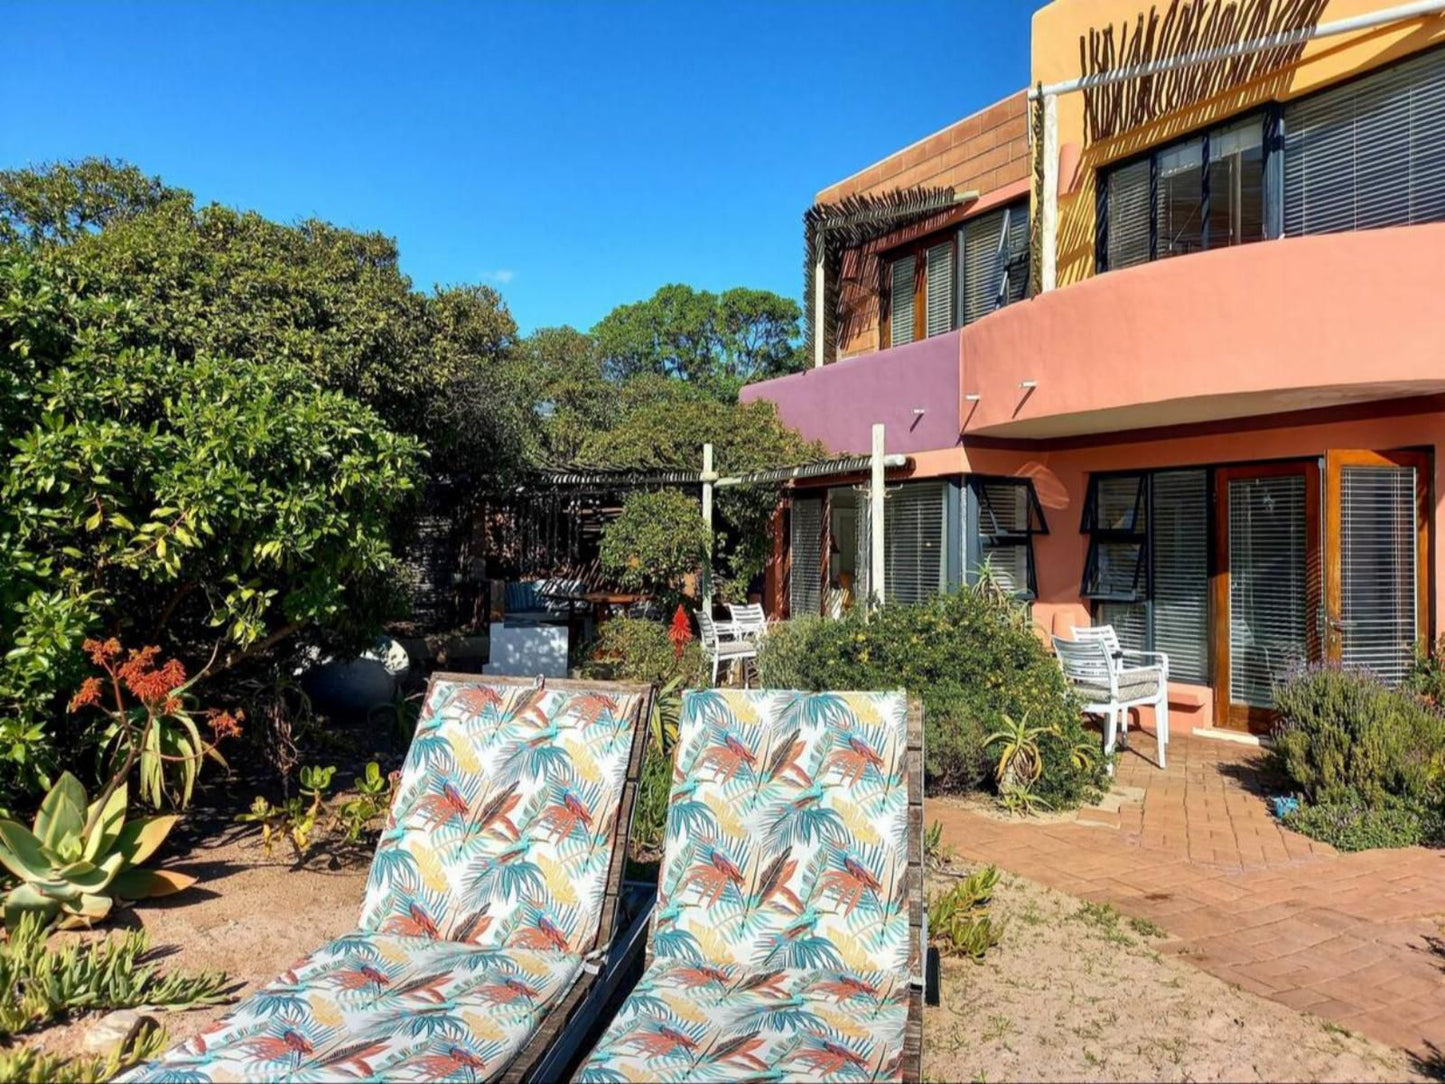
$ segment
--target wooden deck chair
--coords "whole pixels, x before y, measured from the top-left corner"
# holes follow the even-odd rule
[[[443,674],[433,676],[368,880],[359,927],[306,957],[204,1032],[123,1078],[136,1081],[309,1080],[347,1079],[516,1081],[524,1079],[583,1001],[612,940],[653,689],[649,686]]]
[[[587,1084],[643,1080],[795,1080],[918,1081],[921,1075],[923,906],[922,708],[897,693],[817,693],[704,689],[684,694],[659,885],[643,975],[574,1079]]]

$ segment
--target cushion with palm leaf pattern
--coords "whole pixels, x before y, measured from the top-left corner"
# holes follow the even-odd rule
[[[692,1081],[785,1080],[887,1081],[901,1079],[910,979],[899,972],[857,973],[824,969],[746,969],[657,957],[633,991],[576,1078],[583,1084],[608,1084],[615,1081],[688,1080]]]
[[[906,973],[910,960],[907,859],[907,710],[904,692],[799,693],[783,691],[703,690],[684,694],[651,948],[654,956],[722,967],[848,970],[854,972]]]
[[[531,1037],[551,1004],[569,987],[583,963],[578,954],[511,947],[482,948],[452,941],[360,931],[341,937],[307,957],[201,1033],[124,1078],[128,1081],[338,1080],[357,1079],[421,1081],[451,1079],[484,1080],[494,1076]]]
[[[596,941],[612,852],[613,831],[629,763],[639,696],[439,678],[429,690],[368,879],[361,928],[390,934],[460,941],[483,947],[503,945],[576,952],[588,951]]]

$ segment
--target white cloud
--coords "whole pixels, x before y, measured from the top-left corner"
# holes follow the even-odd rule
[[[499,268],[499,269],[483,271],[480,276],[485,280],[503,284],[510,283],[516,276],[516,271],[508,268]]]

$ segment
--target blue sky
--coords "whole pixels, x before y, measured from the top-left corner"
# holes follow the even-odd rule
[[[89,155],[122,157],[198,195],[288,221],[312,215],[397,237],[403,268],[419,285],[489,280],[500,288],[523,330],[564,322],[587,328],[616,304],[636,300],[671,280],[717,290],[744,284],[797,297],[801,289],[800,216],[817,190],[1025,84],[1031,0],[725,3],[308,3],[22,3],[0,0],[7,47],[0,73],[0,168]]]

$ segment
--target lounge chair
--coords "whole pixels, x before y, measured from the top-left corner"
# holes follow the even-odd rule
[[[820,693],[708,690],[684,693],[659,885],[644,973],[576,1077],[587,1084],[626,1080],[916,1080],[920,1074],[922,993],[922,710],[899,693]]]
[[[612,940],[652,690],[649,686],[441,674],[434,675],[368,879],[359,927],[308,956],[202,1033],[123,1079],[139,1081],[523,1079],[582,1003]]]

